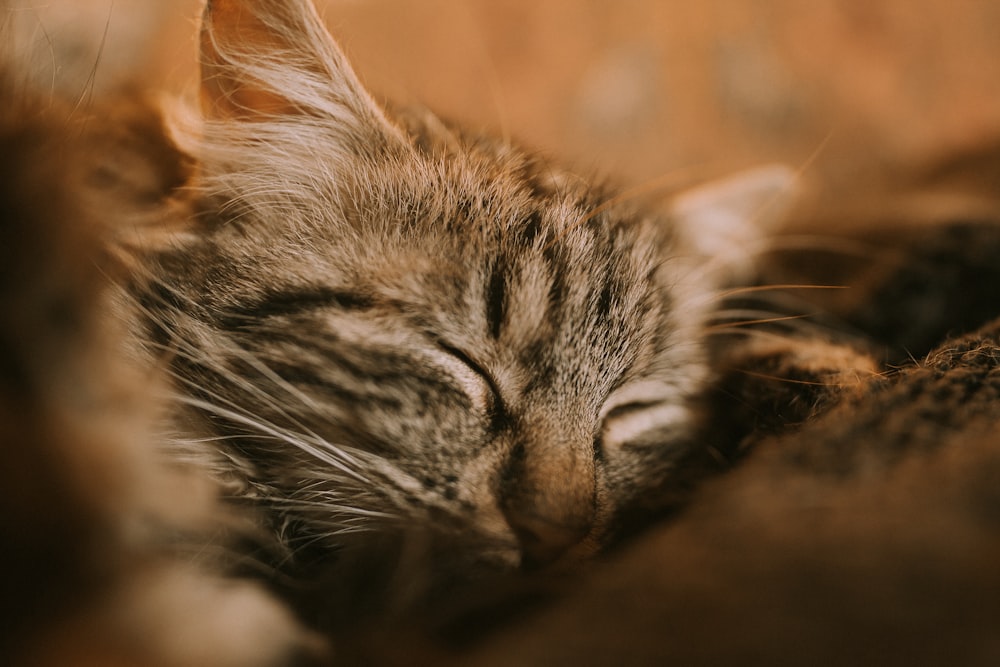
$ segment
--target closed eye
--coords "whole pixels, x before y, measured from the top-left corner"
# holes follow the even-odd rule
[[[606,422],[626,418],[632,414],[653,408],[663,402],[661,401],[638,401],[636,402],[628,403],[616,405],[605,412],[604,419]]]
[[[485,368],[462,350],[440,340],[436,340],[438,347],[451,358],[461,363],[465,370],[475,375],[480,385],[484,384],[488,390],[487,395],[483,396],[480,407],[489,414],[494,428],[498,430],[506,423],[508,414],[499,387],[494,378]]]
[[[602,446],[606,451],[631,444],[663,443],[671,440],[687,431],[693,420],[690,409],[685,398],[677,388],[664,382],[649,380],[625,386],[611,395],[600,412]]]
[[[664,401],[656,403],[635,403],[618,406],[607,414],[602,425],[602,446],[606,451],[613,448],[631,445],[638,446],[668,444],[681,436],[686,435],[692,423],[691,411],[686,405]]]

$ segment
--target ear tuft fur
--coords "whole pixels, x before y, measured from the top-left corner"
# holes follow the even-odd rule
[[[393,135],[399,134],[359,81],[346,59],[328,32],[310,0],[212,0],[205,6],[200,40],[202,77],[201,95],[203,112],[210,120],[265,121],[292,117],[313,116],[335,120],[342,130],[356,136]]]

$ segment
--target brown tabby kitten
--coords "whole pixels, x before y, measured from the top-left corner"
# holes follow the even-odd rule
[[[202,115],[177,129],[182,154],[146,107],[127,106],[90,118],[88,131],[20,109],[0,125],[9,172],[2,180],[8,275],[0,283],[4,343],[4,501],[5,616],[30,611],[5,631],[2,657],[26,664],[283,664],[312,644],[264,593],[178,560],[178,549],[219,548],[209,531],[238,532],[255,568],[316,624],[335,630],[377,614],[368,634],[342,633],[336,646],[339,661],[437,662],[459,647],[461,660],[490,664],[870,662],[996,661],[992,624],[998,615],[995,419],[999,343],[994,325],[940,346],[924,360],[885,375],[866,349],[909,346],[908,271],[899,271],[838,313],[863,331],[864,344],[843,345],[831,334],[738,337],[709,349],[706,325],[721,302],[719,288],[746,279],[766,215],[791,182],[787,170],[770,169],[680,196],[661,214],[508,144],[456,128],[425,112],[382,109],[364,91],[307,0],[212,0],[204,10]],[[513,585],[492,596],[462,584],[492,572],[574,563],[606,546],[633,524],[677,507],[710,469],[723,467],[758,449],[738,472],[707,485],[677,521],[657,526],[536,616]],[[190,496],[190,472],[213,478],[262,530],[243,532],[207,501],[186,512],[168,506]],[[123,393],[158,394],[120,369],[166,368],[173,382],[165,417],[117,405]],[[423,612],[447,593],[469,591],[432,610],[432,635],[382,634],[396,612]],[[94,263],[130,273],[110,306]],[[953,320],[951,315],[921,320],[919,341],[930,350]],[[112,311],[131,326],[126,352],[104,322]],[[84,228],[97,210],[109,229],[90,233]],[[482,642],[467,630],[500,627]]]
[[[137,261],[146,269],[131,288],[147,316],[139,341],[151,357],[168,361],[176,383],[173,448],[207,466],[232,494],[260,508],[275,544],[264,544],[265,557],[322,593],[325,607],[352,609],[352,586],[367,601],[380,581],[397,605],[481,570],[531,567],[588,556],[607,542],[622,511],[662,487],[693,446],[699,399],[708,379],[703,329],[721,283],[743,268],[757,235],[753,225],[790,183],[785,169],[771,169],[681,198],[669,214],[651,212],[509,144],[454,128],[427,113],[386,112],[365,92],[307,0],[217,0],[207,5],[201,34],[203,119],[187,145],[198,166],[189,191],[196,213],[189,228],[162,243],[146,242]],[[331,578],[332,593],[316,582]]]

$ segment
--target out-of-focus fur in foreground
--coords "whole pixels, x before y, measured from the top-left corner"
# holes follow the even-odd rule
[[[109,117],[68,112],[56,99],[39,99],[9,71],[0,77],[0,487],[0,618],[0,663],[12,665],[154,665],[163,667],[197,665],[282,665],[317,648],[284,608],[253,585],[224,578],[210,554],[199,557],[198,550],[220,548],[219,532],[232,523],[217,508],[211,483],[167,464],[151,433],[159,414],[159,373],[128,362],[118,318],[112,315],[107,271],[113,270],[103,246],[116,225],[136,224],[138,201],[147,211],[160,206],[161,175],[175,167],[158,163],[156,125],[135,101],[120,100]],[[131,114],[145,123],[117,123]]]

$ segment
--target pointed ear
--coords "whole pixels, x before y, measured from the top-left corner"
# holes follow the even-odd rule
[[[705,258],[707,266],[720,282],[744,279],[753,268],[754,258],[762,249],[763,239],[783,222],[797,193],[797,177],[791,169],[783,165],[766,165],[687,191],[676,198],[671,208],[680,239],[686,250],[697,256]]]
[[[205,115],[211,119],[263,120],[289,116],[314,116],[332,119],[355,131],[365,129],[399,134],[357,79],[346,59],[328,32],[310,0],[209,0],[204,10],[201,34],[202,104]]]

